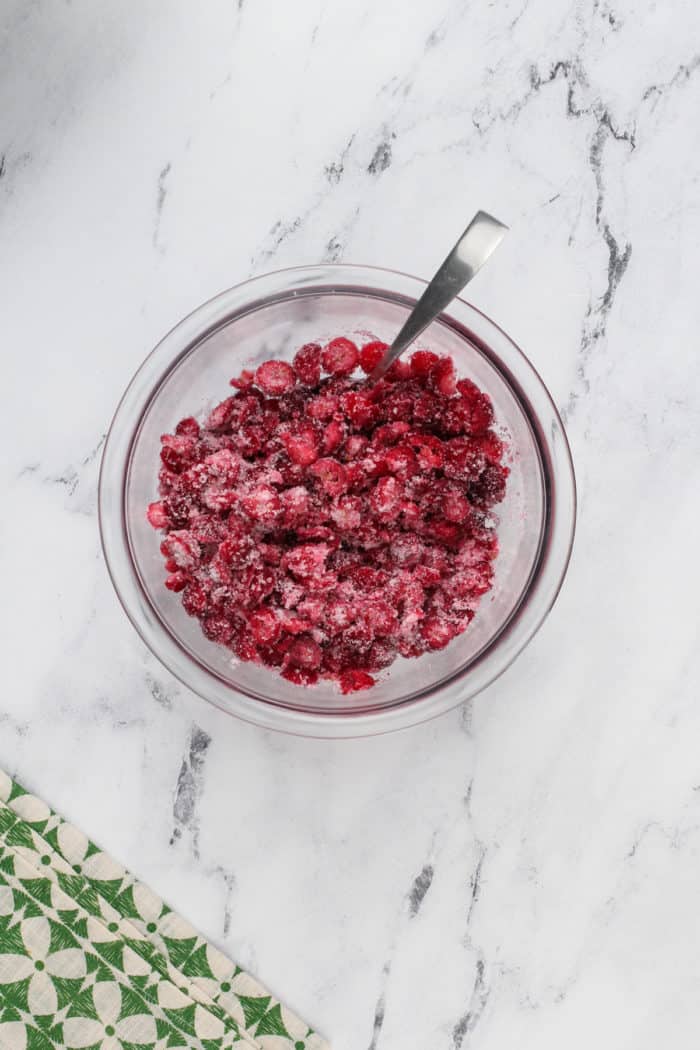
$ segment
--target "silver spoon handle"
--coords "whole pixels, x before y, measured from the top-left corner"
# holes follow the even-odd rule
[[[486,212],[478,211],[417,302],[397,336],[371,374],[370,381],[375,382],[383,376],[391,364],[449,304],[469,282],[501,242],[509,228]]]

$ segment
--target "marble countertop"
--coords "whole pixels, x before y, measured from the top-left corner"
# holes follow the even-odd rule
[[[3,592],[4,689],[0,706],[0,764],[80,825],[329,1037],[337,1050],[549,1048],[695,1046],[700,1018],[700,746],[697,529],[699,496],[700,7],[689,0],[666,5],[648,0],[504,0],[499,4],[226,0],[138,4],[6,0],[0,14],[0,274],[3,338],[0,557]],[[509,331],[535,361],[565,417],[578,473],[581,516],[573,561],[562,596],[539,635],[509,671],[471,704],[422,728],[374,740],[319,742],[274,735],[229,719],[187,692],[146,652],[115,601],[99,550],[95,483],[104,434],[120,392],[149,349],[184,314],[221,289],[269,269],[324,260],[373,263],[427,276],[477,207],[488,209],[513,227],[495,262],[477,277],[470,297]]]

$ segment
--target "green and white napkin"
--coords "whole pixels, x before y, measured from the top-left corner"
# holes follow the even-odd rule
[[[96,1050],[166,1050],[183,1047],[198,1050],[225,1050],[238,1044],[259,1050],[328,1050],[326,1042],[251,977],[200,936],[192,927],[79,831],[0,771],[0,1048],[11,1050],[57,1050],[63,1047]]]

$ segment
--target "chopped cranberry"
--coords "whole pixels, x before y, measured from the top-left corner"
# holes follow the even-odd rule
[[[213,431],[223,429],[229,422],[237,406],[236,396],[235,395],[228,398],[215,407],[210,413],[205,423],[205,427],[209,430]]]
[[[316,641],[309,635],[303,635],[296,638],[288,651],[288,657],[290,664],[310,670],[316,670],[320,667],[322,654],[320,647]]]
[[[309,469],[309,474],[318,479],[325,492],[332,496],[336,496],[344,492],[347,487],[347,475],[344,466],[336,460],[331,458],[325,458],[316,461]]]
[[[457,381],[456,386],[457,391],[465,398],[470,401],[479,396],[481,392],[478,386],[470,380],[466,378],[463,378]]]
[[[184,589],[182,603],[185,610],[189,615],[199,617],[206,611],[208,601],[208,597],[201,584],[194,582],[190,582]]]
[[[466,521],[469,517],[470,513],[470,506],[468,500],[460,494],[458,490],[451,489],[443,496],[442,505],[442,510],[445,517],[448,521],[459,523]]]
[[[487,395],[480,393],[478,397],[473,398],[470,403],[471,413],[471,432],[475,434],[481,434],[488,430],[494,420],[494,416],[492,404]]]
[[[410,432],[410,425],[405,421],[386,424],[377,428],[374,432],[373,438],[374,442],[384,446],[393,445],[405,435]]]
[[[474,438],[474,445],[484,456],[487,461],[494,464],[500,464],[504,453],[503,443],[499,439],[492,431],[488,431]]]
[[[401,497],[402,492],[400,483],[395,476],[380,478],[370,496],[370,504],[375,513],[383,517],[391,517],[394,513]]]
[[[340,407],[340,398],[327,394],[323,394],[314,398],[308,402],[306,411],[312,418],[324,421],[331,420]]]
[[[416,472],[417,468],[416,458],[411,448],[407,445],[400,445],[389,450],[385,456],[385,463],[390,472],[401,478],[405,479],[411,476]]]
[[[287,553],[283,559],[284,567],[296,577],[301,579],[320,574],[324,569],[329,552],[327,545],[321,544],[309,544],[298,546]]]
[[[342,693],[345,694],[370,688],[375,684],[374,678],[366,672],[361,670],[348,670],[341,673],[339,680]]]
[[[456,392],[456,380],[454,372],[454,364],[451,358],[447,357],[441,357],[434,365],[429,374],[428,379],[429,385],[445,397],[449,397]]]
[[[365,428],[371,425],[376,417],[376,410],[374,405],[370,398],[362,392],[353,392],[351,391],[344,394],[341,398],[341,403],[343,411],[350,422],[355,426],[359,428]]]
[[[238,634],[234,635],[231,643],[235,653],[238,658],[243,661],[255,661],[258,655],[258,653],[254,638],[250,632],[243,631]]]
[[[179,474],[191,463],[196,450],[196,442],[193,437],[185,435],[163,435],[161,439],[162,445],[160,456],[163,463],[171,472]]]
[[[249,370],[243,370],[238,377],[235,377],[230,380],[230,385],[239,390],[246,390],[251,387],[255,379],[255,374]]]
[[[238,447],[243,456],[248,457],[253,457],[262,450],[265,442],[265,434],[262,428],[254,424],[250,424],[241,428],[238,437]]]
[[[331,507],[330,514],[333,521],[340,530],[344,531],[356,529],[362,522],[363,501],[357,497],[349,496],[342,497]]]
[[[362,590],[376,590],[384,587],[388,582],[388,574],[384,571],[368,565],[353,565],[346,570],[345,575],[351,580],[354,585]]]
[[[488,464],[479,478],[469,486],[469,497],[478,507],[489,507],[502,501],[505,495],[506,483],[506,475],[503,468],[493,464]]]
[[[313,387],[318,386],[321,376],[321,346],[312,342],[304,345],[298,350],[293,359],[293,367],[299,381],[306,386]]]
[[[385,374],[385,381],[395,383],[408,379],[411,374],[411,365],[406,361],[399,358],[392,363]]]
[[[357,347],[350,339],[340,337],[330,341],[322,351],[321,359],[324,370],[332,375],[341,376],[348,375],[356,368],[359,358]]]
[[[441,399],[430,391],[425,391],[413,401],[413,423],[422,426],[429,426],[433,429],[440,420],[444,405]]]
[[[364,610],[365,618],[374,635],[389,636],[393,635],[396,629],[397,621],[397,613],[388,603],[379,599],[368,604]]]
[[[365,436],[357,434],[352,434],[347,438],[343,450],[344,458],[349,461],[359,459],[368,446],[369,442]]]
[[[179,570],[170,573],[165,581],[166,588],[174,592],[179,592],[183,590],[187,584],[189,579],[186,573]]]
[[[241,599],[247,608],[254,607],[271,594],[275,588],[277,581],[277,575],[271,567],[255,568],[248,569],[243,579],[244,587],[244,592]]]
[[[182,569],[193,569],[199,559],[201,550],[198,542],[188,530],[177,530],[169,533],[161,545],[161,551],[164,556],[171,559]]]
[[[414,450],[420,467],[424,470],[437,469],[443,466],[444,460],[444,447],[440,439],[433,435],[420,433],[411,433],[404,442]]]
[[[165,505],[161,500],[150,504],[147,510],[147,518],[152,527],[159,530],[165,528],[168,523],[168,516]]]
[[[233,628],[229,621],[223,617],[219,616],[214,616],[202,619],[202,630],[206,637],[213,641],[224,645],[229,642],[233,634]]]
[[[376,340],[368,343],[363,346],[360,352],[359,361],[361,369],[368,375],[372,373],[388,347],[386,343]]]
[[[257,385],[265,394],[278,397],[293,390],[296,380],[294,370],[291,365],[286,362],[278,360],[269,360],[259,366],[255,374],[255,381]]]
[[[309,626],[305,618],[296,615],[292,612],[286,612],[281,619],[282,630],[288,634],[295,636],[306,633]]]
[[[257,644],[262,645],[269,645],[275,642],[278,638],[281,632],[281,626],[278,617],[270,607],[262,606],[252,612],[249,618],[249,626]]]
[[[473,406],[462,398],[450,400],[442,414],[441,421],[441,427],[447,435],[456,436],[471,432],[473,427]]]
[[[483,469],[484,457],[480,448],[475,445],[473,441],[465,438],[457,438],[449,442],[446,446],[445,476],[466,483],[476,480]]]
[[[417,378],[424,379],[427,377],[439,360],[438,355],[426,350],[418,350],[412,354],[410,361],[411,374]]]
[[[254,542],[248,535],[237,535],[232,533],[225,538],[220,544],[218,548],[218,554],[225,564],[232,564],[241,562],[250,551]]]
[[[318,674],[316,671],[294,665],[290,665],[282,670],[281,675],[286,679],[296,685],[309,687],[315,684],[318,680]]]
[[[299,603],[297,607],[298,613],[312,624],[316,625],[322,621],[325,615],[326,606],[324,600],[320,598],[309,598]]]
[[[418,537],[409,533],[410,534],[400,534],[391,542],[391,553],[394,563],[398,566],[402,568],[415,565],[420,561],[425,549],[423,544]]]
[[[391,395],[384,399],[380,407],[380,414],[383,419],[389,422],[397,421],[408,422],[413,418],[414,404],[414,400],[411,394],[402,390],[399,383],[396,389]]]
[[[198,423],[194,417],[190,416],[183,419],[178,423],[175,429],[176,435],[181,435],[198,438],[200,433],[200,428]]]
[[[314,429],[310,426],[303,426],[295,430],[282,434],[282,440],[289,456],[292,461],[302,466],[308,466],[318,458],[318,443]]]
[[[324,453],[328,454],[336,451],[343,442],[346,432],[344,425],[336,420],[331,420],[327,425],[324,430],[322,438],[322,449]]]
[[[203,463],[206,468],[208,473],[214,477],[223,479],[230,484],[236,480],[240,472],[240,459],[229,449],[223,448],[205,457]]]
[[[438,650],[443,648],[451,641],[454,636],[454,630],[448,622],[443,621],[436,617],[430,617],[421,622],[420,631],[421,636],[430,650]]]
[[[167,526],[173,529],[177,529],[186,528],[190,523],[191,513],[193,509],[191,500],[185,496],[171,495],[163,499],[163,504],[167,517]]]
[[[280,501],[284,517],[284,522],[285,526],[290,527],[304,520],[308,513],[310,501],[310,495],[307,489],[301,486],[296,486],[286,489],[280,493]]]
[[[191,518],[189,530],[192,536],[202,545],[217,544],[223,537],[226,533],[226,523],[221,520],[218,515],[216,516],[206,513],[198,513]]]

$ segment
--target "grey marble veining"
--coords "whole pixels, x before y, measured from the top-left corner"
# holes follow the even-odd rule
[[[241,0],[124,4],[8,2],[0,13],[0,276],[3,324],[1,544],[5,685],[0,711],[0,764],[86,829],[328,1036],[339,1050],[549,1048],[695,1046],[698,1023],[700,821],[698,569],[700,402],[698,265],[700,258],[700,8],[691,2],[521,0],[492,4]],[[390,738],[332,743],[280,737],[229,720],[188,693],[143,648],[118,607],[102,564],[96,526],[96,483],[102,444],[117,398],[147,351],[183,314],[223,288],[269,269],[327,260],[378,264],[428,276],[478,206],[512,226],[496,262],[477,276],[470,296],[522,345],[544,377],[567,421],[581,488],[579,534],[566,588],[541,633],[506,675],[470,705],[432,724]]]

